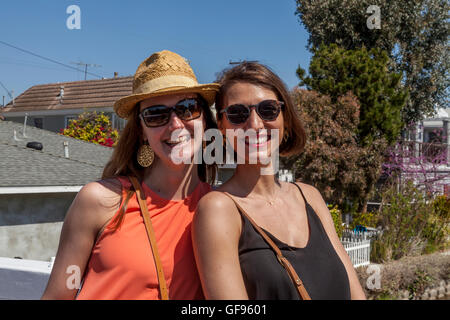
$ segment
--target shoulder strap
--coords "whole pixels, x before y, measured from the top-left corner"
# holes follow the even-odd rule
[[[161,298],[163,300],[169,300],[169,297],[166,282],[163,271],[162,265],[157,247],[156,239],[155,236],[147,206],[145,199],[143,199],[143,193],[140,185],[136,177],[128,176],[136,192],[137,197],[141,210],[151,247],[154,259],[157,272],[160,290]]]
[[[282,255],[281,251],[278,247],[270,238],[253,220],[237,202],[229,193],[224,192],[224,194],[231,198],[242,215],[246,217],[257,231],[275,252],[277,258],[281,265],[285,268],[294,284],[298,292],[300,297],[304,300],[311,300],[311,299],[303,283],[298,275],[295,270],[287,259]]]
[[[294,182],[290,182],[293,184],[298,188],[304,200],[305,204],[306,207],[307,203],[306,197],[305,197],[303,192],[298,184]]]

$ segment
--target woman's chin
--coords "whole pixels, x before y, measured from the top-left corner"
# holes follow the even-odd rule
[[[255,152],[257,153],[247,154],[243,157],[239,155],[237,157],[237,164],[256,165],[254,166],[263,167],[270,166],[270,165],[272,161],[270,151],[269,154],[261,152]]]
[[[194,156],[195,152],[200,148],[195,148],[193,141],[189,141],[172,147],[167,147],[168,153],[168,157],[173,164],[176,165],[181,165],[192,164],[194,161]]]

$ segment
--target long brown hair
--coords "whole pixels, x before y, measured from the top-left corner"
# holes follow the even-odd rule
[[[126,125],[120,136],[119,140],[114,150],[111,158],[103,170],[102,179],[116,178],[120,176],[135,176],[141,181],[143,181],[145,169],[138,164],[137,159],[137,153],[144,140],[142,127],[139,117],[139,104],[134,109],[131,116],[128,120]],[[217,171],[217,164],[209,165],[205,164],[202,156],[202,163],[197,165],[198,175],[200,180],[210,184],[214,184]],[[205,130],[218,127],[212,114],[212,111],[203,97],[199,95],[201,101],[203,106],[203,115],[206,125]],[[126,198],[120,210],[121,211],[115,218],[113,222],[114,225],[113,230],[117,230],[122,222],[125,211],[126,213],[127,203],[135,191],[131,189],[127,191]]]
[[[297,114],[291,97],[282,80],[268,67],[259,63],[253,62],[243,62],[236,66],[225,70],[220,73],[217,81],[221,86],[216,97],[215,106],[219,120],[224,115],[219,111],[224,108],[224,99],[228,89],[234,84],[240,82],[248,83],[266,88],[274,92],[279,100],[283,102],[285,106],[284,113],[284,126],[286,137],[280,145],[279,150],[280,156],[288,157],[300,153],[304,148],[306,141],[306,135],[304,127]]]

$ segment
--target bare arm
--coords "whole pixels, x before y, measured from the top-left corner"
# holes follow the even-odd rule
[[[241,220],[240,215],[231,199],[224,195],[218,192],[210,192],[200,200],[192,226],[192,235],[194,252],[201,281],[204,293],[207,299],[221,300],[243,300],[248,298],[241,271],[238,253],[238,245],[241,228]]]
[[[98,233],[107,221],[117,210],[117,206],[113,206],[113,197],[120,205],[120,196],[96,182],[92,182],[83,187],[77,195],[67,213],[61,232],[58,250],[55,259],[52,271],[46,288],[41,299],[74,299],[77,293],[78,289],[73,287],[83,275],[93,246]]]
[[[343,263],[348,275],[352,300],[365,300],[366,298],[353,265],[350,259],[337,234],[334,223],[328,208],[319,191],[313,187],[305,184],[301,184],[301,187],[304,191],[309,203],[317,213],[328,236],[336,252]]]

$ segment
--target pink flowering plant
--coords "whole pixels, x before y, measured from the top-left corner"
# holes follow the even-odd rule
[[[442,129],[435,129],[433,132],[433,140],[427,143],[412,141],[401,140],[387,150],[387,155],[385,163],[383,165],[383,172],[384,176],[391,179],[395,179],[400,183],[410,180],[414,181],[416,185],[423,188],[425,192],[432,196],[439,193],[446,181],[450,176],[448,172],[444,170],[439,169],[448,163],[447,154],[447,146],[442,142],[447,140]]]

